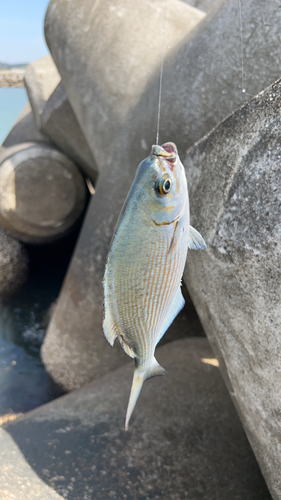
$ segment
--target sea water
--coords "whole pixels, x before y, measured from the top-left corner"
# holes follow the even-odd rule
[[[56,299],[58,295],[75,240],[75,234],[71,241],[42,247],[26,246],[30,259],[30,268],[28,281],[11,298],[0,301],[0,423],[11,414],[23,413],[49,401],[61,394],[48,377],[40,358],[40,350],[50,315],[50,308]],[[27,101],[27,95],[24,88],[0,88],[0,144],[2,143]]]
[[[27,102],[28,101],[26,90],[23,88],[0,88],[0,145],[2,143],[12,127],[18,116]]]

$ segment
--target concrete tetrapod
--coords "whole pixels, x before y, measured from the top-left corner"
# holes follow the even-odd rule
[[[28,276],[28,257],[25,247],[18,241],[17,241],[9,235],[0,227],[0,298],[4,299],[13,294],[26,280]],[[1,334],[3,334],[2,330]]]
[[[78,3],[73,0],[51,0],[46,14],[45,25],[46,40],[61,75],[63,84],[88,143],[92,149],[99,169],[115,160],[121,128],[130,131],[130,115],[138,113],[139,136],[133,140],[149,148],[155,140],[161,52],[161,30],[163,23],[163,2],[139,2],[137,7],[133,0],[119,2],[107,0],[102,2],[83,0]],[[167,141],[175,142],[181,155],[200,138],[249,99],[248,93],[255,95],[279,78],[281,59],[279,35],[281,19],[279,4],[276,0],[255,0],[242,0],[242,25],[240,28],[239,5],[236,0],[218,0],[203,21],[193,30],[189,29],[188,13],[183,2],[169,1],[167,9],[167,25],[165,31],[165,53],[160,131],[160,143]],[[243,83],[246,93],[241,93],[241,27],[243,34],[243,62],[244,74]],[[171,29],[180,18],[176,37]],[[142,122],[145,118],[148,130],[142,128]],[[200,11],[197,10],[198,23]]]
[[[5,155],[5,148],[12,147],[22,143],[35,142],[50,144],[48,137],[39,131],[31,108],[30,103],[27,103],[23,109],[9,133],[2,144],[0,150],[0,161],[3,154]]]
[[[166,500],[270,500],[270,496],[254,456],[215,362],[214,356],[206,338],[190,338],[173,342],[157,350],[157,360],[169,371],[166,377],[157,377],[145,384],[128,432],[124,432],[124,419],[133,370],[133,361],[113,372],[14,421],[5,425],[0,436],[0,451],[12,442],[16,453],[3,457],[5,467],[8,467],[9,474],[0,467],[3,478],[1,482],[10,492],[15,490],[10,478],[15,476],[16,467],[23,468],[23,457],[32,469],[20,475],[20,484],[24,485],[37,474],[45,483],[45,488],[51,487],[64,498],[71,500],[107,500],[111,499]],[[37,498],[30,495],[30,500]]]
[[[217,5],[220,1],[221,0],[181,0],[183,1],[189,5],[190,5],[199,9],[207,13]]]
[[[36,143],[28,143],[5,149],[5,155],[0,165],[0,224],[13,235],[24,242],[33,243],[42,243],[55,240],[68,232],[81,215],[86,203],[86,187],[82,176],[73,162],[59,151],[47,145]]]
[[[65,91],[62,85],[60,76],[51,56],[50,55],[32,62],[27,68],[25,75],[25,85],[37,124],[38,129],[42,132],[63,152],[72,158],[83,170],[90,178],[94,183],[97,176],[97,169],[93,158],[68,99]]]
[[[1,479],[0,488],[0,496],[1,500],[8,500],[12,499],[23,500],[61,500],[64,498],[56,493],[52,488],[47,486],[43,480],[36,474],[28,463],[18,447],[10,435],[0,426],[0,475]]]
[[[59,83],[61,79],[60,75],[50,55],[44,57],[30,63],[27,67],[25,74],[25,86],[39,131],[41,128],[41,114],[44,108],[45,104]]]
[[[149,154],[151,135],[156,129],[157,111],[155,105],[151,120],[147,118],[146,111],[151,113],[151,101],[138,103],[155,71],[159,82],[159,66],[161,59],[162,33],[162,1],[151,2],[146,0],[138,3],[108,0],[100,2],[90,0],[63,2],[51,2],[46,15],[46,35],[72,106],[94,154],[100,172],[95,195],[91,202],[76,249],[42,348],[42,357],[47,369],[55,380],[70,390],[123,364],[128,359],[116,342],[117,348],[112,349],[105,339],[102,330],[103,308],[103,293],[102,282],[106,258],[115,224],[139,162]],[[172,51],[180,41],[204,16],[202,12],[187,6],[178,0],[171,0],[171,15],[167,18],[166,29],[167,43]],[[71,74],[66,70],[71,63]]]
[[[162,40],[163,2],[119,2],[107,0],[103,2],[64,0],[58,2],[51,0],[45,19],[45,31],[47,42],[62,77],[62,81],[86,139],[91,148],[101,174],[70,269],[43,347],[43,358],[51,374],[70,389],[106,371],[110,359],[113,367],[122,362],[119,353],[113,354],[103,339],[102,326],[102,279],[106,255],[117,217],[132,180],[137,165],[149,152],[151,144],[155,139]],[[236,0],[221,1],[194,31],[190,33],[196,24],[189,25],[188,20],[191,11],[181,2],[170,2],[167,18],[160,137],[160,142],[173,139],[182,155],[188,147],[245,100],[248,96],[238,92],[241,79],[239,11]],[[255,10],[250,0],[243,1],[243,22],[245,38],[248,42],[244,63],[245,73],[252,83],[246,87],[248,92],[256,93],[278,76],[281,55],[279,44],[280,9],[274,0],[270,0],[265,4],[260,0],[255,3]],[[267,19],[269,25],[262,23],[255,29],[259,19]],[[204,16],[195,10],[197,22]],[[61,351],[61,360],[57,359],[57,349]]]
[[[61,82],[60,82],[45,104],[41,116],[41,129],[61,151],[68,155],[83,171],[91,180],[94,184],[98,174],[98,170],[88,145],[82,132],[80,127]]]
[[[281,173],[280,169],[281,147],[281,81],[279,80],[223,122],[186,154],[185,165],[189,183],[192,224],[202,233],[208,246],[206,252],[190,252],[185,271],[184,278],[205,330],[220,361],[220,366],[230,393],[241,417],[245,429],[273,497],[277,500],[281,498],[281,453],[280,419],[281,383],[280,375],[281,327],[280,301],[281,291],[281,250],[280,212],[281,196],[280,191]]]
[[[118,146],[122,148],[123,144],[118,141],[124,128],[130,129],[129,121],[147,87],[151,85],[151,80],[157,82],[157,91],[153,97],[153,105],[147,104],[138,110],[140,116],[148,114],[146,121],[149,131],[138,138],[138,150],[150,148],[151,133],[154,141],[156,132],[159,73],[162,54],[163,0],[143,0],[137,3],[133,0],[83,0],[79,2],[72,0],[51,0],[46,13],[45,22],[45,37],[52,56],[60,72],[62,82],[100,171],[115,160]],[[205,13],[178,0],[170,0],[165,26],[165,55],[174,57],[175,49],[201,21],[205,17]],[[148,122],[152,113],[152,123]],[[149,141],[145,147],[148,135]]]

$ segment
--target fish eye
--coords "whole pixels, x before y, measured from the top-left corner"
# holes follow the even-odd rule
[[[157,188],[160,194],[163,195],[167,194],[171,190],[172,184],[172,180],[168,174],[164,174],[162,178],[160,180],[157,185]]]

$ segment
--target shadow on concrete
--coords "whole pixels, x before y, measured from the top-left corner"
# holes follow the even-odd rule
[[[63,497],[69,500],[119,499],[134,500],[184,500],[270,500],[271,498],[234,407],[226,389],[218,368],[200,360],[213,358],[213,354],[205,338],[190,338],[171,343],[159,349],[156,354],[157,359],[169,371],[169,376],[156,378],[145,385],[128,432],[124,432],[124,416],[132,373],[132,364],[127,365],[104,377],[5,426],[37,475]]]

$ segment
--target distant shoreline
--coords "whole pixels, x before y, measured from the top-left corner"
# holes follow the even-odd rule
[[[18,69],[14,68],[16,69],[0,69],[0,87],[4,87],[5,88],[9,87],[16,88],[20,88],[24,87],[24,80],[25,68]]]

